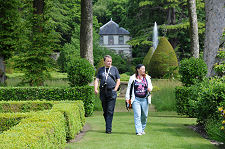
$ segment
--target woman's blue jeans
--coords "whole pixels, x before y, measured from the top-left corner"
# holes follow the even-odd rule
[[[148,102],[146,98],[143,98],[135,97],[135,99],[133,103],[132,102],[132,106],[134,113],[134,121],[135,125],[136,133],[142,133],[144,130],[146,126],[148,113]]]

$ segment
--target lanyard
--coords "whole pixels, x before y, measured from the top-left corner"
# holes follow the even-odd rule
[[[107,73],[106,70],[106,66],[105,68],[105,73],[106,79],[104,80],[107,80],[109,72],[110,72],[111,67],[110,66]]]
[[[138,77],[142,82],[143,83],[147,86],[147,82],[144,76],[142,80],[138,74]]]

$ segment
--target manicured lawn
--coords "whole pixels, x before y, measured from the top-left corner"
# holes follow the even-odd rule
[[[207,140],[203,138],[198,134],[194,132],[186,126],[195,124],[196,119],[183,117],[179,116],[174,112],[156,112],[151,107],[146,130],[146,134],[141,136],[136,136],[135,133],[133,117],[133,111],[128,112],[124,110],[124,101],[120,99],[121,100],[117,100],[116,111],[114,117],[112,134],[104,134],[105,129],[103,116],[101,111],[95,111],[93,116],[87,118],[87,124],[91,127],[80,141],[68,144],[66,148],[71,149],[215,149],[217,148]]]

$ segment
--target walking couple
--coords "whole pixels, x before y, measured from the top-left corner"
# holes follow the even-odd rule
[[[136,71],[134,75],[130,76],[126,93],[126,101],[128,104],[130,99],[131,100],[132,108],[134,112],[134,118],[136,134],[139,136],[145,134],[144,130],[146,126],[148,113],[148,106],[151,102],[150,98],[152,97],[149,95],[153,88],[150,77],[149,75],[145,74],[145,66],[142,64],[138,64],[136,67]],[[98,71],[94,84],[95,90],[95,94],[98,94],[98,84],[100,79],[100,86],[99,84],[100,94],[100,98],[102,105],[103,110],[103,114],[105,121],[106,127],[106,131],[104,131],[108,134],[111,134],[112,130],[112,123],[114,110],[117,96],[117,91],[119,87],[120,83],[120,76],[118,70],[115,66],[112,66],[112,58],[109,54],[104,57],[104,64],[105,66],[100,68]]]

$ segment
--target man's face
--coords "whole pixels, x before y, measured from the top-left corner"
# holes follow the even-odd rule
[[[105,66],[106,68],[107,66],[107,68],[111,66],[112,63],[112,59],[107,57],[104,62]]]

